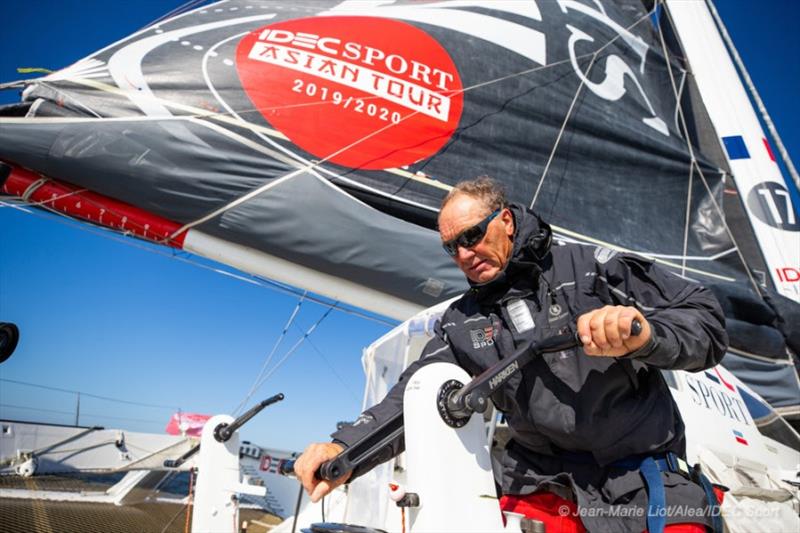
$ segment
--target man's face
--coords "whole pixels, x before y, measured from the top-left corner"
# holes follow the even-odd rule
[[[456,254],[453,258],[469,280],[479,283],[485,283],[494,279],[502,272],[510,257],[512,249],[512,238],[514,230],[513,217],[508,209],[504,209],[489,223],[485,236],[478,243],[469,248],[459,246]],[[483,204],[482,200],[463,194],[458,194],[440,211],[439,224],[440,235],[443,242],[449,241],[457,237],[465,230],[479,223],[491,214],[492,210]]]

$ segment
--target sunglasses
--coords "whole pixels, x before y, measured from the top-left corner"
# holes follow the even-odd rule
[[[477,224],[468,228],[463,231],[455,238],[442,243],[442,247],[448,255],[453,256],[457,255],[459,247],[470,248],[479,243],[485,236],[489,224],[503,209],[498,209],[489,215]]]

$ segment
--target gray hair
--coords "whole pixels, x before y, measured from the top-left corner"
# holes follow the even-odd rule
[[[487,175],[483,175],[473,179],[459,182],[453,187],[441,203],[440,210],[444,208],[452,199],[461,194],[464,194],[480,200],[491,211],[499,210],[506,207],[508,204],[503,186],[498,182]]]

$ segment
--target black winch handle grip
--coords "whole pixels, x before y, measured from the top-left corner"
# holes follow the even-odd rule
[[[338,473],[337,469],[332,467],[334,460],[328,461],[321,464],[315,472],[314,477],[320,480],[335,480],[343,474],[336,476],[334,474]],[[294,470],[296,459],[281,462],[278,468],[278,474],[286,476],[297,476]]]
[[[639,336],[643,329],[641,322],[637,319],[633,319],[631,326],[631,330],[630,335],[634,337]],[[578,333],[576,327],[575,337],[577,342],[579,346],[583,344]]]
[[[176,468],[180,466],[200,450],[200,444],[198,443],[182,455],[177,459],[173,460],[165,460],[163,464],[164,468]]]
[[[226,423],[219,424],[214,431],[214,437],[219,442],[227,442],[239,428],[266,407],[272,404],[284,400],[284,394],[280,393],[261,402],[233,421],[230,424]],[[176,468],[180,466],[200,450],[200,444],[198,443],[177,459],[173,460],[165,460],[163,466],[167,468]]]
[[[266,407],[277,402],[281,401],[286,397],[281,392],[257,404],[242,415],[237,418],[229,424],[225,423],[221,424],[215,428],[214,437],[219,442],[227,442],[238,429]]]

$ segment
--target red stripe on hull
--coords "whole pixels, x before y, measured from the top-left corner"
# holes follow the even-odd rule
[[[185,232],[173,239],[167,240],[169,236],[178,230],[181,225],[128,204],[57,180],[51,179],[18,167],[13,167],[2,188],[3,192],[10,195],[21,197],[37,182],[44,180],[28,197],[27,201],[64,213],[79,219],[134,235],[142,239],[156,242],[177,248],[183,248]]]

